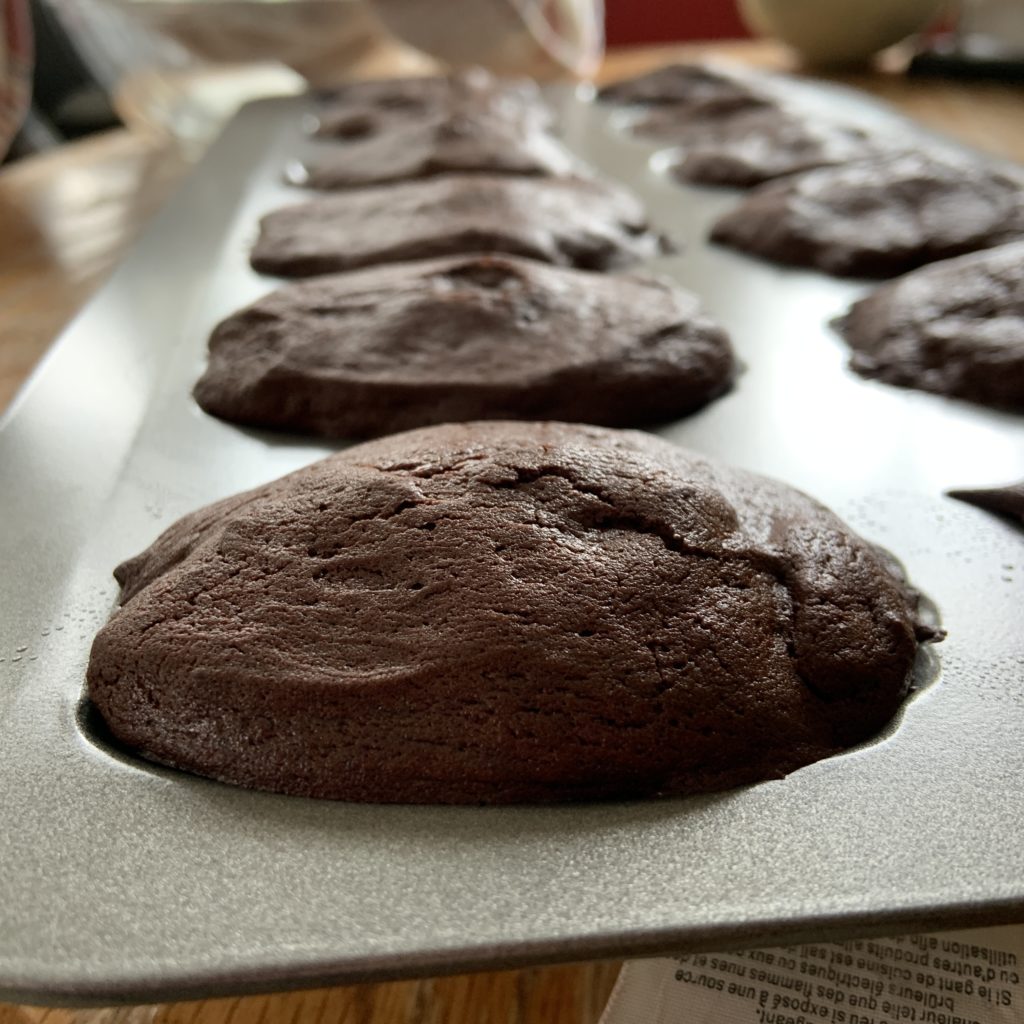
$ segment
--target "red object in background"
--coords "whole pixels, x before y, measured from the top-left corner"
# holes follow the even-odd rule
[[[31,24],[29,12],[25,0],[0,0],[0,160],[4,156],[25,115],[29,102],[33,55]]]
[[[737,11],[734,0],[605,0],[606,16],[605,20],[607,44],[611,46],[707,39],[745,38],[750,36]]]

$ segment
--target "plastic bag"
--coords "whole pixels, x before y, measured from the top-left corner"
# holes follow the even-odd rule
[[[121,0],[123,7],[185,47],[192,54],[206,61],[238,63],[277,60],[296,70],[315,86],[328,86],[343,79],[362,75],[428,71],[439,62],[448,69],[480,65],[502,74],[527,74],[543,78],[568,74],[586,78],[595,71],[603,55],[603,0],[445,0],[441,4],[418,0]]]

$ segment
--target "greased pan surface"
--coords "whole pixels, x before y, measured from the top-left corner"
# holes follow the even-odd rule
[[[243,431],[202,414],[190,397],[213,323],[279,283],[249,271],[247,256],[260,214],[303,195],[281,182],[286,164],[318,145],[304,133],[305,98],[263,102],[246,108],[32,379],[0,431],[0,552],[0,995],[23,1002],[136,1002],[567,959],[741,946],[1024,920],[1024,846],[1017,839],[1024,812],[1024,630],[1024,534],[1007,523],[941,496],[945,487],[995,485],[1024,475],[1024,420],[977,407],[860,380],[846,370],[843,346],[826,326],[865,286],[763,264],[704,244],[707,227],[736,194],[678,187],[659,172],[654,146],[629,140],[617,128],[628,116],[566,95],[560,104],[563,135],[575,151],[640,193],[656,223],[686,248],[651,265],[693,289],[729,330],[746,369],[731,394],[661,432],[675,442],[788,481],[830,505],[864,535],[892,549],[936,605],[950,637],[921,666],[922,687],[886,738],[778,781],[691,800],[558,807],[466,808],[355,806],[248,792],[133,761],[106,747],[78,711],[91,637],[116,604],[112,566],[140,550],[178,516],[212,500],[283,474],[331,450],[293,437]],[[903,122],[868,102],[829,90],[822,101],[906,133]]]

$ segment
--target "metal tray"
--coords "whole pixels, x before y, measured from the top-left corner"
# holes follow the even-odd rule
[[[815,495],[904,560],[914,581],[935,601],[950,635],[939,651],[941,671],[878,742],[775,781],[703,798],[564,807],[470,808],[356,806],[248,792],[133,761],[99,745],[78,719],[82,683],[91,637],[116,604],[111,568],[187,510],[291,470],[330,450],[296,438],[237,429],[202,414],[189,397],[213,322],[278,284],[249,271],[246,258],[260,213],[300,195],[281,181],[287,162],[318,145],[303,132],[306,98],[261,102],[244,110],[104,289],[72,326],[21,395],[0,432],[0,606],[0,996],[23,1001],[84,1004],[180,998],[548,961],[754,945],[1024,920],[1024,742],[1024,536],[1011,525],[940,496],[944,487],[996,484],[1024,475],[1024,420],[937,397],[865,382],[846,371],[843,347],[826,326],[864,286],[762,264],[704,244],[708,224],[735,199],[732,193],[680,188],[659,173],[654,147],[629,140],[616,127],[625,117],[566,94],[560,102],[563,134],[573,148],[609,176],[630,183],[686,251],[654,265],[698,292],[731,333],[746,369],[731,394],[663,433],[674,441],[786,480]],[[906,133],[906,124],[868,102],[832,90],[824,101]]]

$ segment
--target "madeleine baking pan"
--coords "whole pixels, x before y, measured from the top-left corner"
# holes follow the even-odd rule
[[[189,509],[288,472],[332,449],[292,436],[242,430],[204,415],[190,398],[212,324],[279,283],[247,268],[259,215],[302,194],[283,182],[287,165],[322,144],[308,135],[309,99],[268,100],[246,108],[44,362],[11,410],[0,433],[2,573],[0,597],[0,996],[21,1001],[86,1004],[203,996],[548,961],[720,948],[1024,920],[1024,627],[1024,533],[1009,523],[943,497],[947,487],[996,485],[1024,476],[1024,419],[859,379],[846,370],[844,349],[827,325],[866,286],[761,263],[705,244],[708,226],[736,194],[680,187],[665,176],[657,147],[629,139],[621,129],[629,116],[566,93],[559,101],[562,133],[572,148],[606,175],[631,185],[683,251],[651,264],[697,292],[731,333],[745,368],[730,395],[662,431],[670,440],[793,483],[836,509],[860,532],[894,551],[937,609],[949,639],[921,659],[918,690],[885,737],[776,781],[700,798],[562,807],[459,808],[346,805],[244,791],[136,761],[107,746],[79,705],[91,637],[116,604],[112,568]],[[888,130],[913,131],[896,116],[848,93],[803,91],[812,99]]]

